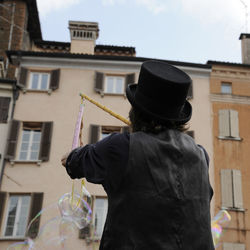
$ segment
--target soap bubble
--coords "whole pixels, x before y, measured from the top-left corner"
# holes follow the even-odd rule
[[[12,244],[6,249],[9,250],[30,250],[30,248],[28,242],[19,242],[17,243]]]
[[[59,249],[67,250],[71,250],[72,245],[76,242],[79,237],[79,230],[87,226],[91,221],[92,210],[91,209],[91,196],[87,189],[82,184],[81,191],[81,195],[74,192],[70,193],[67,193],[60,197],[59,201],[50,205],[46,207],[37,214],[32,220],[27,227],[26,234],[28,237],[27,241],[16,243],[9,246],[7,250],[61,250]],[[37,235],[34,230],[40,222],[40,229]]]
[[[85,227],[90,223],[91,219],[92,212],[91,207],[91,197],[88,196],[84,198],[81,198],[80,195],[74,193],[73,195],[70,193],[65,193],[60,199],[58,205],[62,216],[69,219],[73,221],[79,229],[81,229]]]
[[[219,244],[223,233],[231,220],[231,217],[229,213],[225,210],[220,210],[217,214],[212,220],[211,222],[211,226],[213,241],[215,248],[216,248],[221,244]]]

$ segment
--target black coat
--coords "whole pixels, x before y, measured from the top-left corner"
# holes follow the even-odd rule
[[[175,130],[170,130],[158,135],[146,134],[142,132],[133,133],[130,135],[129,158],[128,164],[125,175],[119,187],[115,190],[111,189],[107,191],[109,205],[107,217],[101,242],[100,249],[105,250],[175,250],[179,249],[188,250],[210,250],[214,249],[211,232],[210,209],[210,202],[213,192],[209,182],[208,165],[204,151],[201,147],[198,147],[190,136]]]

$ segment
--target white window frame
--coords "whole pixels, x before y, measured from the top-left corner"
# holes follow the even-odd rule
[[[125,83],[125,76],[108,75],[105,75],[104,93],[105,94],[109,94],[124,95]],[[121,92],[117,92],[116,90],[117,80],[120,79],[122,80],[122,84],[121,88],[122,90]],[[114,78],[113,82],[112,91],[108,91],[108,81],[110,78]]]
[[[42,134],[41,130],[23,129],[22,128],[21,134],[21,138],[18,149],[18,160],[21,161],[38,161],[41,142],[41,138]],[[32,145],[34,141],[34,136],[37,131],[41,132],[40,133],[40,135],[39,148],[36,150],[32,150]],[[24,131],[29,131],[30,135],[28,143],[28,149],[26,150],[22,150],[22,145],[24,141],[23,140],[24,135]],[[37,151],[38,152],[38,156],[37,159],[31,159],[31,154],[33,151]],[[21,153],[23,152],[27,152],[27,156],[26,159],[21,159]]]
[[[33,90],[38,90],[45,91],[49,89],[50,77],[51,77],[49,72],[39,72],[31,71],[30,73],[29,80],[28,89]],[[38,87],[36,88],[32,88],[32,84],[33,78],[35,74],[38,74]],[[42,89],[41,90],[42,78],[43,75],[47,75],[48,76],[47,80],[47,84],[46,88]]]
[[[221,82],[221,93],[224,94],[232,94],[232,83],[228,82]],[[229,90],[231,91],[228,91]]]
[[[106,219],[108,208],[108,201],[107,197],[97,197],[95,198],[94,207],[93,220],[94,236],[97,239],[101,239],[101,238],[103,231]],[[99,226],[101,228],[100,232],[101,233],[97,235],[96,229],[96,211],[97,209],[96,204],[96,200],[104,200],[104,207],[102,209],[102,218],[101,225],[98,225],[97,224],[97,228]],[[97,222],[98,224],[98,221]]]
[[[25,236],[27,226],[29,217],[31,202],[31,195],[10,195],[8,199],[8,203],[6,212],[4,228],[3,232],[3,236],[6,238],[24,238]],[[17,196],[18,198],[16,213],[15,212],[14,226],[13,230],[12,235],[6,235],[7,225],[9,216],[9,212],[11,203],[11,197],[15,197],[13,196]],[[17,235],[18,225],[20,221],[21,217],[21,209],[23,204],[22,203],[22,197],[29,197],[29,199],[26,212],[25,217],[26,217],[25,226],[25,230],[22,235]]]

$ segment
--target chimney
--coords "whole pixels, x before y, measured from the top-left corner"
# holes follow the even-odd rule
[[[98,37],[99,33],[98,23],[97,22],[93,22],[73,21],[69,21],[69,27],[71,39],[71,46],[70,51],[71,53],[94,54],[95,46],[95,42]]]
[[[241,41],[241,46],[242,62],[244,64],[250,64],[250,34],[246,33],[242,33],[239,38]]]

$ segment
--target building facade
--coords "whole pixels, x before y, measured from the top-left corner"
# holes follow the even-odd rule
[[[242,41],[242,59],[243,63],[228,63],[224,62],[208,61],[208,64],[212,65],[211,82],[211,99],[213,114],[213,130],[214,164],[215,198],[214,196],[215,214],[221,209],[226,209],[231,216],[231,221],[225,231],[223,238],[223,242],[218,249],[229,250],[244,250],[250,248],[250,227],[249,208],[250,184],[249,186],[250,173],[248,165],[249,160],[250,138],[248,125],[250,121],[250,63],[248,59],[249,55],[249,35],[243,33],[240,38]]]

